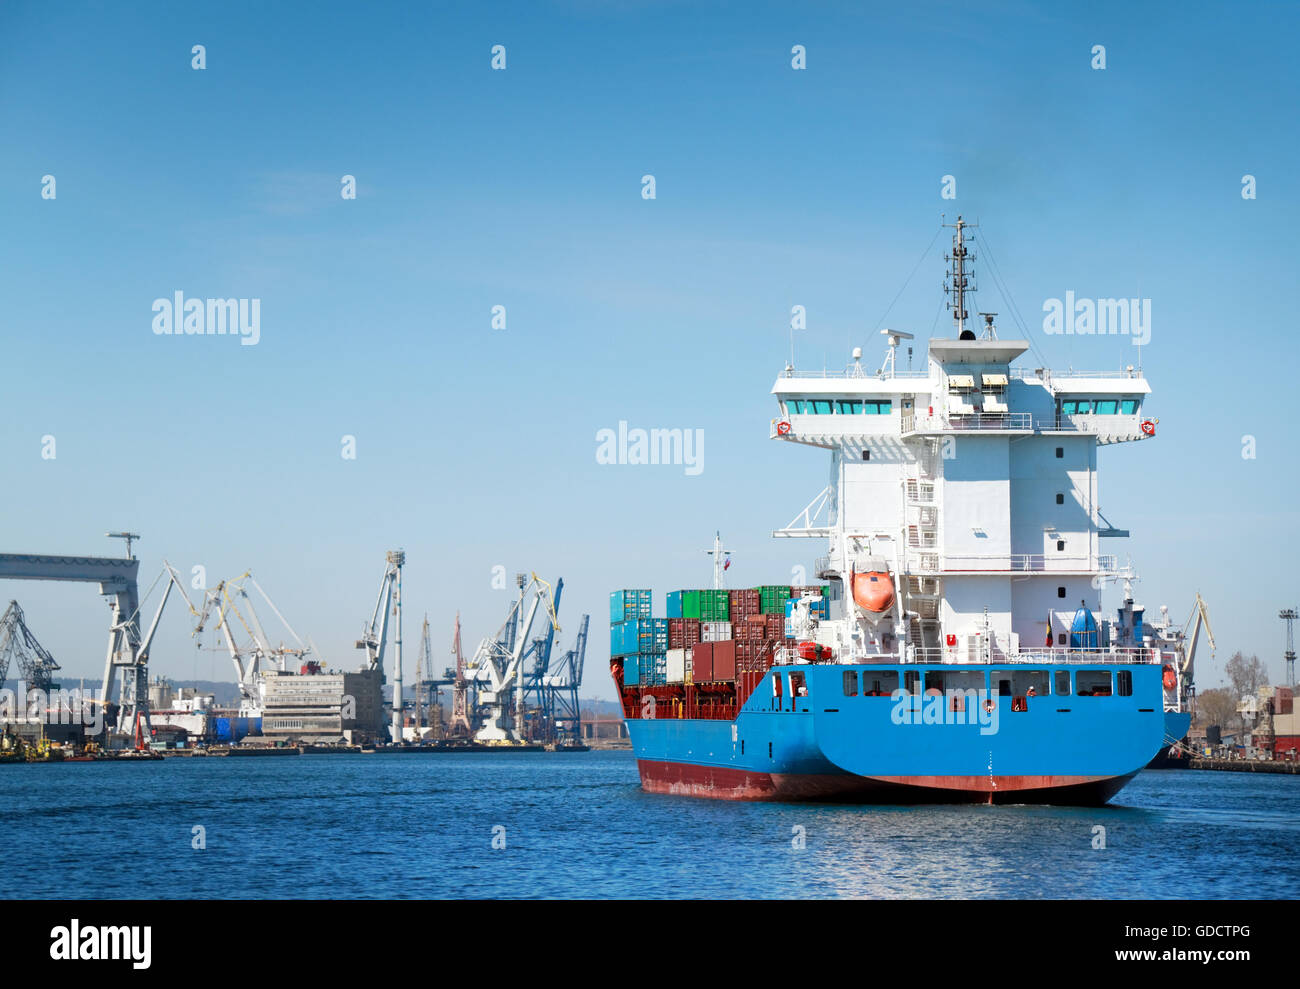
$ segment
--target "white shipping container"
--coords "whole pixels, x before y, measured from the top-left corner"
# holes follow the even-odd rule
[[[728,641],[732,638],[731,622],[704,622],[701,626],[701,641],[708,642]]]
[[[671,683],[681,683],[685,681],[686,663],[686,649],[669,649],[666,654],[666,682]]]

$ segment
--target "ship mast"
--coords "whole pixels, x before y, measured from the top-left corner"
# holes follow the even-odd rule
[[[958,339],[962,339],[965,331],[964,324],[969,315],[965,307],[966,293],[975,291],[976,287],[973,283],[974,271],[967,269],[967,263],[975,261],[975,256],[965,244],[964,233],[966,229],[976,227],[978,224],[968,224],[960,214],[955,224],[942,224],[955,230],[951,254],[945,255],[945,261],[951,265],[944,288],[945,294],[951,296],[952,300],[949,304],[956,326]]]
[[[726,585],[725,578],[725,571],[729,565],[730,552],[724,550],[719,531],[715,531],[715,538],[714,549],[706,552],[713,556],[714,577],[713,582],[714,589],[725,589]]]

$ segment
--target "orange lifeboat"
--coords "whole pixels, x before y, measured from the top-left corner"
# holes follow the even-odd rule
[[[867,612],[874,615],[883,615],[893,606],[895,597],[893,582],[883,561],[871,560],[867,565],[868,569],[861,571],[855,570],[852,579],[852,590],[854,601]]]

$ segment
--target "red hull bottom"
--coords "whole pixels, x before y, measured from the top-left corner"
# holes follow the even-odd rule
[[[643,789],[651,793],[733,800],[816,801],[897,804],[944,803],[1095,805],[1105,803],[1137,774],[1112,777],[1037,776],[967,777],[958,776],[864,777],[846,773],[795,775],[761,773],[733,768],[658,761],[637,760]]]

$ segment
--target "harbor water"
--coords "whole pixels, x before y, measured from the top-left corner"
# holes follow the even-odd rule
[[[1293,852],[1300,829],[1300,778],[1196,771],[1145,771],[1104,808],[949,806],[899,807],[742,803],[651,795],[641,792],[631,751],[566,754],[316,755],[272,759],[178,758],[161,762],[0,766],[0,829],[9,866],[8,895],[35,898],[781,897],[1064,898],[1291,898],[1300,882],[1300,865]]]

